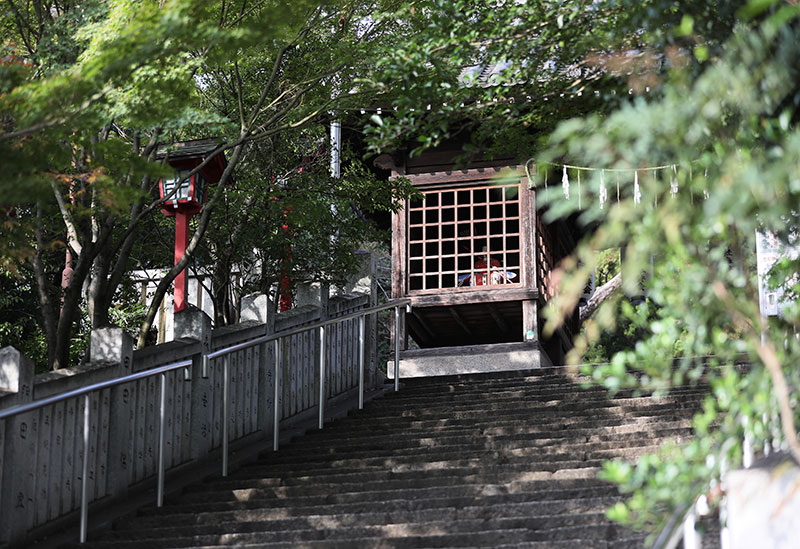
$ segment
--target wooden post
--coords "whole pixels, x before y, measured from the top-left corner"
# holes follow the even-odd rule
[[[538,333],[537,304],[536,300],[524,300],[522,303],[522,332],[523,341],[530,343],[534,343],[538,342]]]

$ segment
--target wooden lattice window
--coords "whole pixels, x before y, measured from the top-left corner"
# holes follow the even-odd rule
[[[416,292],[431,290],[517,285],[521,285],[521,247],[520,192],[519,183],[510,184],[486,185],[423,191],[424,200],[411,202],[407,211],[407,281],[409,291]]]
[[[536,223],[536,233],[537,237],[536,248],[537,284],[545,300],[548,300],[554,296],[554,290],[550,284],[550,274],[553,268],[552,242],[549,234],[546,230],[539,216],[537,216]]]

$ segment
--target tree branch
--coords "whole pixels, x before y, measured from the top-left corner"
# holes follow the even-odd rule
[[[794,459],[800,463],[800,445],[791,405],[791,395],[775,348],[771,340],[766,338],[762,339],[752,321],[738,310],[735,305],[732,297],[723,283],[715,278],[712,283],[712,288],[715,294],[725,305],[731,313],[735,322],[744,328],[750,342],[754,347],[759,357],[769,372],[772,379],[775,395],[778,401],[781,420],[781,427]],[[767,327],[762,325],[761,328],[764,332]]]
[[[614,294],[621,286],[622,277],[620,272],[610,280],[595,290],[594,294],[590,297],[585,306],[581,307],[579,314],[580,322],[582,323],[589,319],[596,311],[600,305]]]
[[[54,193],[63,220],[66,226],[68,235],[68,244],[77,257],[82,253],[82,246],[79,240],[77,230],[72,215],[69,211],[65,201],[58,188],[55,179],[50,178],[49,182]]]

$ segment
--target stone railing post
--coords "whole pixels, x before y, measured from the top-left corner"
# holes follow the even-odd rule
[[[33,457],[36,452],[35,419],[39,412],[30,412],[26,414],[17,415],[5,420],[5,426],[0,421],[0,513],[0,542],[22,539],[33,519],[34,502],[33,497]],[[0,390],[10,393],[0,397],[0,408],[4,409],[31,402],[33,394],[34,363],[13,347],[9,346],[0,349]]]
[[[258,344],[258,371],[257,375],[258,391],[258,425],[265,437],[273,434],[274,416],[273,410],[274,400],[274,364],[275,358],[274,353],[275,343]],[[275,306],[266,294],[251,294],[242,298],[240,319],[241,323],[247,321],[257,322],[265,326],[264,335],[275,333]]]
[[[212,444],[212,422],[210,402],[212,397],[212,388],[210,378],[203,378],[203,355],[211,350],[211,318],[202,311],[194,307],[190,307],[174,314],[174,327],[175,339],[192,340],[199,342],[201,346],[201,352],[192,356],[191,379],[187,382],[191,383],[191,455],[193,459],[202,460],[207,457]]]
[[[122,496],[127,493],[132,456],[128,453],[131,430],[131,384],[124,384],[112,388],[110,397],[109,438],[107,471],[108,475],[108,490],[110,496]],[[115,364],[114,378],[132,374],[132,366],[134,343],[133,338],[121,328],[115,327],[93,329],[90,339],[90,354],[93,362],[109,362]]]

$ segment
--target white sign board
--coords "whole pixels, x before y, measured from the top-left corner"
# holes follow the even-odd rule
[[[786,257],[796,257],[798,249],[787,249],[771,232],[762,232],[756,231],[757,268],[760,312],[764,316],[781,316],[783,307],[787,304],[784,299],[784,293],[782,288],[770,289],[768,283],[768,274],[773,265],[780,259]]]

